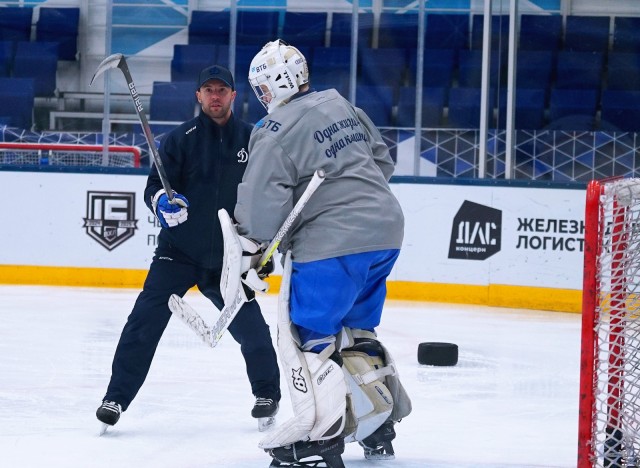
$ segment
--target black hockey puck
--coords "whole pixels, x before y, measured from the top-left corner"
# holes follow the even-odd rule
[[[423,365],[444,366],[455,366],[458,361],[458,346],[452,343],[438,342],[425,342],[419,344],[418,351],[418,362]]]

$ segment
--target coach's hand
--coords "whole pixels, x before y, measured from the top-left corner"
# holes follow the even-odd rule
[[[152,206],[155,214],[162,227],[169,228],[174,227],[186,221],[188,217],[188,212],[189,202],[183,195],[173,192],[173,196],[174,204],[170,203],[168,196],[164,190],[159,190],[154,196],[152,200]]]

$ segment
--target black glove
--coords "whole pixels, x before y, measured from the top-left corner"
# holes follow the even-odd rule
[[[260,279],[264,280],[266,278],[272,273],[274,272],[275,268],[274,260],[272,255],[267,261],[265,265],[257,272]]]

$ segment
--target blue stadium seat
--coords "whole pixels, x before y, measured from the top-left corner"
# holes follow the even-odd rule
[[[216,45],[229,43],[230,23],[230,13],[228,10],[220,11],[215,11],[193,10],[188,27],[188,44],[195,44]]]
[[[77,7],[47,7],[43,6],[39,8],[39,18],[36,24],[36,41],[43,42],[58,42],[58,60],[76,60],[78,51],[77,46],[79,26],[80,9]]]
[[[456,13],[452,14],[442,13],[431,13],[427,15],[426,23],[425,48],[434,49],[440,48],[461,50],[469,48],[469,15]]]
[[[474,129],[479,128],[480,123],[481,101],[481,88],[454,87],[449,90],[448,107],[447,127],[451,128],[466,129]],[[495,101],[495,92],[491,91],[489,98],[489,109],[490,119]]]
[[[14,41],[0,41],[0,77],[10,77],[14,58]]]
[[[237,19],[236,36],[238,45],[249,45],[256,46],[259,50],[267,43],[276,39],[278,32],[279,14],[277,11],[269,10],[257,11],[259,10],[239,10],[237,14]]]
[[[551,124],[563,118],[564,123],[561,129],[566,130],[591,130],[595,119],[598,101],[598,91],[591,89],[553,89],[550,94],[549,107],[549,120]],[[589,128],[585,128],[585,117],[588,117],[587,123]],[[573,122],[570,117],[577,117]]]
[[[348,99],[349,97],[349,82],[347,78],[343,78],[337,81],[334,77],[328,76],[322,76],[318,78],[312,75],[311,78],[311,88],[317,91],[320,91],[330,89],[334,89],[344,97]]]
[[[192,81],[195,85],[199,72],[203,69],[216,63],[218,55],[217,46],[213,45],[197,44],[175,44],[170,67],[171,75],[171,81]]]
[[[608,50],[609,38],[610,20],[609,16],[586,16],[568,15],[566,18],[564,44],[563,50],[571,51],[604,53]]]
[[[582,52],[560,51],[558,53],[556,69],[556,82],[555,86],[558,88],[577,89],[601,89],[604,70],[603,66],[604,62],[604,58],[603,53],[591,52]]]
[[[351,43],[352,13],[339,13],[333,12],[332,16],[330,32],[330,41],[329,43],[331,47],[350,47]],[[372,37],[374,26],[374,18],[373,13],[358,13],[358,47],[371,47],[372,43]]]
[[[402,48],[391,48],[371,49],[368,48],[360,50],[358,84],[369,85],[390,86],[396,88],[404,86],[408,67],[408,61],[406,49]]]
[[[378,34],[378,48],[417,48],[418,40],[418,14],[402,14],[386,12],[382,12],[379,19]]]
[[[423,59],[423,87],[448,87],[451,85],[457,61],[457,51],[453,49],[425,49]],[[408,81],[408,85],[415,85],[416,81],[417,63],[417,52],[414,50],[409,50]]]
[[[196,100],[194,80],[183,82],[163,82],[157,81],[153,82],[152,93],[150,99],[150,103],[149,120],[156,121],[168,121],[181,122],[186,121],[194,117]]]
[[[546,89],[524,89],[517,88],[515,96],[515,125],[516,129],[532,130],[542,129],[544,125],[545,103]],[[506,123],[507,89],[502,89],[499,95],[498,110],[498,124],[499,128],[506,128]]]
[[[441,87],[436,88],[430,87],[423,88],[422,105],[422,128],[437,128],[441,126],[444,106],[447,92],[447,88]],[[396,125],[400,127],[415,127],[415,120],[417,92],[416,87],[400,87],[397,108]]]
[[[328,83],[334,82],[335,86],[339,86],[341,82],[348,82],[350,74],[350,65],[351,51],[349,47],[317,47],[313,49],[313,60],[308,60],[311,83],[319,82]]]
[[[222,65],[228,68],[230,68],[229,54],[229,46],[227,45],[221,45],[217,47],[217,56],[216,60],[218,64]]]
[[[34,92],[34,80],[31,78],[16,78],[2,77],[0,80],[0,102],[2,102],[2,115],[8,118],[7,125],[14,127],[30,130],[33,124],[33,114],[35,93]]]
[[[356,106],[363,109],[376,126],[388,127],[392,125],[392,116],[394,97],[394,91],[392,87],[388,86],[358,86],[356,89]]]
[[[601,121],[612,125],[623,131],[640,132],[640,91],[636,90],[631,91],[613,90],[606,90],[602,92],[601,115]]]
[[[475,88],[481,86],[482,70],[482,66],[483,62],[482,58],[483,50],[460,50],[458,60],[458,82],[460,87],[467,88]],[[491,63],[490,82],[492,86],[498,86],[501,75],[501,69],[505,69],[505,63],[501,63],[497,52],[493,51],[491,55]]]
[[[20,78],[34,78],[34,86],[35,96],[40,97],[51,97],[55,95],[57,88],[56,74],[57,70],[58,56],[57,49],[59,45],[55,42],[17,42],[14,60],[13,73],[13,77]]]
[[[562,22],[562,16],[558,15],[523,14],[521,17],[519,43],[520,50],[538,50],[555,52],[560,49],[562,42],[563,27]]]
[[[324,46],[327,26],[327,13],[321,12],[296,12],[286,11],[284,18],[282,38],[283,39],[298,48],[305,46],[311,47]]]
[[[607,74],[607,89],[616,90],[640,90],[640,54],[636,53],[620,52],[610,52],[608,57]]]
[[[250,45],[237,45],[235,52],[235,72],[238,78],[246,81],[248,76],[251,62],[255,56],[261,49],[262,46]]]
[[[268,114],[265,108],[253,93],[251,93],[252,95],[248,97],[246,114],[244,114],[243,120],[244,120],[252,124],[256,123],[263,118]]]
[[[550,88],[554,71],[555,60],[553,51],[535,50],[523,50],[518,53],[517,62],[517,71],[516,82],[518,88],[528,89],[543,88],[547,90]]]
[[[494,51],[500,49],[501,51],[506,52],[508,45],[509,23],[509,15],[492,15],[491,20],[491,47]],[[472,17],[472,33],[471,48],[481,50],[483,46],[484,16],[483,14],[474,14]]]
[[[617,52],[640,53],[640,17],[632,17],[616,16],[614,19],[613,41],[611,50]]]
[[[25,7],[7,6],[0,9],[0,40],[8,40],[16,42],[31,40],[31,29],[33,14],[33,7]]]

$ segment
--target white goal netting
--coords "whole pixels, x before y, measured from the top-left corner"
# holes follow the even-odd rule
[[[587,196],[585,227],[585,266],[584,274],[580,406],[579,447],[578,467],[638,467],[640,462],[640,210],[640,179],[624,179],[605,183],[591,182]]]

